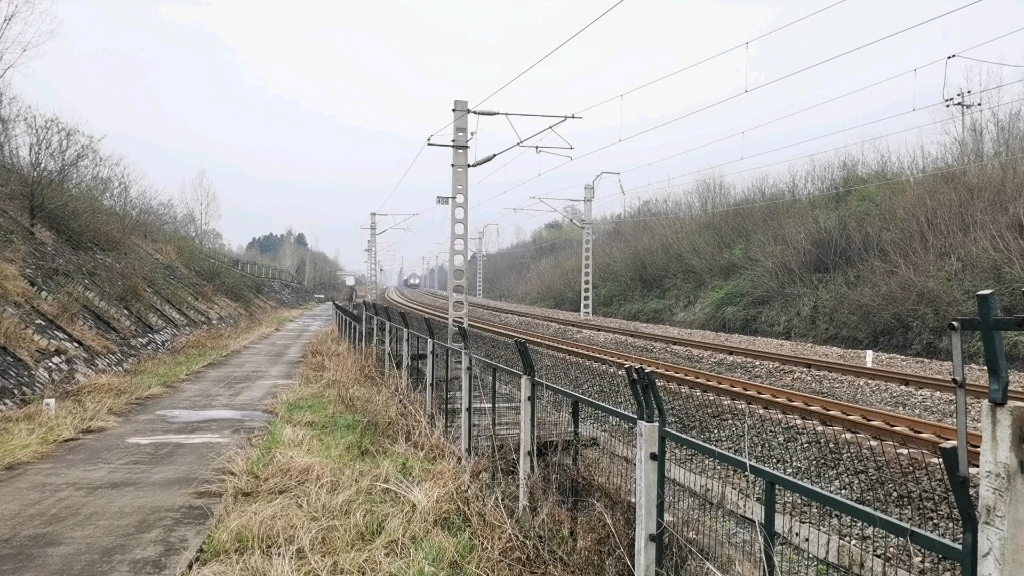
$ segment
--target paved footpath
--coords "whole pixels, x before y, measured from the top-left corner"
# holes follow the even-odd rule
[[[325,304],[282,326],[278,331],[191,375],[182,385],[141,405],[123,418],[119,426],[70,443],[50,457],[0,473],[0,576],[51,576],[176,575],[185,569],[209,530],[219,498],[196,490],[211,483],[211,472],[236,439],[265,424],[266,415],[259,412],[276,391],[293,380],[304,345],[317,330],[331,323],[331,304]]]

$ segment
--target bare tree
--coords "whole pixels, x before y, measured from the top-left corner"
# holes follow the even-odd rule
[[[202,247],[206,248],[215,244],[220,235],[216,227],[221,217],[218,192],[204,170],[200,169],[192,178],[183,183],[180,195],[180,202],[182,213],[184,231],[190,236]]]
[[[113,219],[121,236],[127,238],[134,236],[139,230],[148,207],[156,202],[138,170],[122,158],[108,158],[104,163],[103,188],[102,202],[111,210]]]
[[[17,195],[21,196],[32,225],[42,216],[65,201],[74,185],[92,160],[98,155],[98,139],[53,114],[47,114],[22,106],[18,119],[0,143],[7,171]]]
[[[57,21],[53,3],[46,0],[0,0],[0,79],[4,78],[10,71],[30,60],[38,53],[40,47],[55,36],[57,28]]]

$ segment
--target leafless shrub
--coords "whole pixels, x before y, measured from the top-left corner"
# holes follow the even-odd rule
[[[36,0],[5,0],[0,3],[0,81],[11,71],[30,60],[38,53],[39,48],[55,36],[57,25],[56,16],[52,2]]]
[[[218,193],[212,182],[206,174],[205,170],[199,170],[194,176],[183,184],[180,192],[179,199],[183,227],[185,232],[203,248],[210,247],[220,242],[220,235],[216,228],[221,216]]]

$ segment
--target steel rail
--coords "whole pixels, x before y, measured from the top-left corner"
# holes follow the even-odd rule
[[[592,321],[569,319],[540,313],[526,312],[475,302],[471,306],[492,312],[513,315],[540,321],[548,322],[579,329],[632,337],[659,343],[690,348],[831,373],[841,374],[869,380],[891,383],[953,394],[956,388],[950,379],[924,375],[883,368],[861,366],[847,363],[729,345],[678,336],[671,336],[640,330],[603,325]],[[969,396],[984,399],[989,398],[987,385],[967,383],[966,388]],[[1024,401],[1024,390],[1009,390],[1010,400]],[[424,292],[428,297],[439,298],[433,294]]]
[[[937,454],[940,444],[956,441],[956,428],[939,423],[829,399],[685,367],[625,353],[618,352],[480,320],[473,321],[474,328],[504,337],[519,338],[558,352],[593,361],[645,366],[660,376],[664,381],[749,403],[848,430],[852,430]],[[443,316],[442,312],[427,305],[410,300],[396,291],[390,291],[384,296],[392,303],[420,313],[439,318]],[[968,457],[976,464],[980,456],[981,434],[968,431]]]

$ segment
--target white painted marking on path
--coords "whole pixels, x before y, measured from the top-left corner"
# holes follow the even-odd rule
[[[126,439],[128,443],[139,444],[164,443],[199,444],[200,443],[219,443],[230,442],[230,438],[226,438],[213,434],[197,434],[195,435],[166,435],[146,437],[134,437]]]

